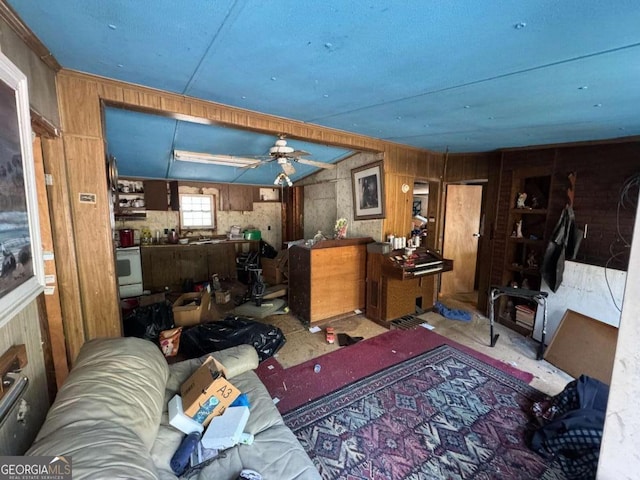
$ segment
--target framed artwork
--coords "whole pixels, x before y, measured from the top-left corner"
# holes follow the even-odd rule
[[[353,203],[354,211],[354,220],[381,219],[385,217],[384,191],[383,166],[383,162],[379,161],[360,167],[351,170],[352,178]]]
[[[38,216],[27,84],[27,79],[11,62],[7,57],[0,53],[0,308],[0,327],[7,322],[28,303],[44,290],[44,272],[42,257]]]

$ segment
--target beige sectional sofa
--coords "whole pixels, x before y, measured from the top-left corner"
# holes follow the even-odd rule
[[[67,380],[59,392],[33,445],[26,455],[57,455],[72,456],[73,479],[114,479],[118,478],[176,480],[168,463],[184,436],[168,424],[167,403],[179,389],[180,385],[202,362],[204,358],[168,365],[157,347],[150,342],[136,338],[93,339],[84,345]],[[294,435],[284,423],[266,389],[253,370],[258,366],[257,353],[252,346],[243,345],[211,354],[227,368],[229,380],[249,397],[251,414],[245,431],[255,435],[253,445],[239,445],[223,452],[204,468],[187,471],[185,478],[234,480],[244,467],[259,471],[265,480],[319,479],[320,475]]]

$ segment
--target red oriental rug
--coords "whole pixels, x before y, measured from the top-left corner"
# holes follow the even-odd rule
[[[519,480],[538,479],[557,480],[565,478],[559,465],[543,458],[527,447],[528,437],[537,426],[530,412],[532,404],[545,396],[527,384],[503,371],[449,345],[443,345],[432,350],[401,362],[288,412],[283,417],[309,455],[324,479],[448,479]]]
[[[261,363],[256,372],[272,396],[279,399],[277,406],[280,412],[284,413],[317,398],[321,397],[355,381],[445,344],[467,353],[483,362],[527,383],[533,379],[533,375],[515,368],[469,348],[429,330],[420,327],[410,330],[391,330],[382,334],[340,349],[284,370],[275,358],[270,358]],[[315,365],[320,365],[320,372],[314,373]]]

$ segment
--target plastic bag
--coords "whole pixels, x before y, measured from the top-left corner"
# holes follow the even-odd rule
[[[261,362],[275,354],[286,342],[283,332],[275,326],[251,320],[245,317],[227,316],[224,320],[207,324],[200,324],[182,332],[180,353],[188,358],[196,358],[211,352],[243,344],[252,345],[256,350]]]
[[[171,305],[165,302],[160,302],[148,306],[136,308],[126,315],[123,321],[124,336],[132,336],[142,338],[153,341],[157,343],[158,338],[161,331],[170,329],[174,327],[173,313]]]
[[[261,239],[260,244],[260,256],[266,258],[272,259],[276,258],[278,252],[277,252],[275,248],[268,243]]]
[[[162,351],[165,357],[172,357],[177,355],[179,348],[180,338],[183,327],[179,327],[168,330],[160,331],[159,339],[159,343]]]

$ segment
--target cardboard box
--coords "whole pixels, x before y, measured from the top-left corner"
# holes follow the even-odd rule
[[[218,290],[216,291],[215,292],[215,300],[216,304],[224,304],[228,303],[231,299],[230,291],[226,290]]]
[[[263,257],[261,259],[262,275],[264,282],[270,285],[275,285],[279,284],[283,282],[283,277],[282,273],[279,268],[279,263],[277,259],[271,259]]]
[[[198,324],[207,317],[210,303],[210,295],[206,290],[202,292],[186,293],[180,296],[173,304],[173,310],[174,322],[176,326],[190,326]]]
[[[222,450],[233,447],[240,442],[240,438],[243,432],[249,418],[249,407],[243,406],[229,407],[223,415],[214,417],[201,439],[202,444],[205,448]]]
[[[181,386],[181,395],[184,413],[206,427],[215,416],[221,415],[234,400],[242,393],[225,378],[226,372],[223,365],[216,361],[213,357],[209,357]]]

